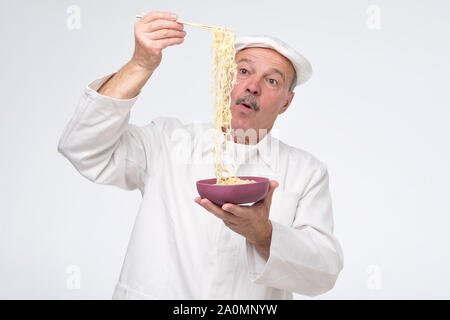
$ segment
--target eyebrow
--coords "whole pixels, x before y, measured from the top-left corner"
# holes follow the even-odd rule
[[[282,77],[283,81],[285,81],[285,77],[283,73],[279,70],[276,68],[272,68],[269,70],[269,74],[276,73],[280,75]],[[241,58],[237,63],[244,62],[251,63],[249,64],[254,64],[254,61],[251,60],[247,58]]]

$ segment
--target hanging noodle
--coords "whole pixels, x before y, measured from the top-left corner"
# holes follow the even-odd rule
[[[236,82],[237,67],[235,59],[235,49],[234,45],[235,37],[234,33],[224,28],[219,28],[212,29],[213,66],[212,71],[212,88],[214,111],[214,160],[216,180],[216,184],[226,185],[254,183],[254,180],[243,180],[238,178],[235,174],[235,164],[231,162],[231,170],[228,169],[224,160],[224,155],[227,154],[227,145],[226,141],[232,139],[231,128],[231,120],[232,116],[230,108],[231,102],[231,92],[233,87]]]
[[[213,62],[213,66],[212,70],[213,76],[211,89],[213,94],[214,116],[214,160],[216,180],[216,184],[226,185],[254,183],[257,181],[239,179],[235,174],[235,163],[231,163],[232,170],[227,170],[223,155],[227,154],[227,145],[226,141],[233,139],[231,132],[231,98],[230,94],[236,81],[237,67],[235,60],[235,46],[234,48],[235,34],[230,29],[226,28],[190,23],[176,20],[177,22],[211,30],[212,34]],[[145,13],[135,16],[141,19]]]

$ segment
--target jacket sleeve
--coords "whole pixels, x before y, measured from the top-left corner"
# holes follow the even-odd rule
[[[137,188],[143,193],[147,176],[152,162],[150,155],[158,152],[158,141],[154,121],[146,127],[139,127],[129,124],[130,111],[138,97],[126,100],[116,99],[102,95],[97,92],[98,88],[113,75],[110,75],[95,81],[86,87],[73,117],[67,125],[59,141],[58,152],[65,156],[80,173],[89,180],[96,183],[116,186],[128,190],[133,190]]]
[[[249,268],[249,277],[255,283],[277,288],[308,296],[316,296],[332,289],[343,266],[343,253],[339,243],[333,234],[332,204],[329,189],[329,179],[326,167],[320,167],[313,173],[304,193],[298,204],[294,221],[292,226],[286,226],[271,220],[273,227],[269,258],[266,262],[253,245],[247,242],[247,260]]]

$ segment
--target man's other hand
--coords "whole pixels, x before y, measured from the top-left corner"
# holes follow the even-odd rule
[[[186,33],[183,29],[184,28],[183,24],[177,23],[177,16],[175,13],[165,12],[155,12],[157,11],[148,13],[144,16],[136,23],[134,28],[135,38],[135,50],[131,61],[136,65],[152,73],[160,64],[162,57],[162,50],[169,46],[180,44],[184,41]]]
[[[271,179],[269,186],[269,190],[267,194],[264,198],[250,206],[225,203],[220,207],[209,200],[205,198],[196,197],[194,201],[219,218],[223,220],[224,224],[233,231],[243,236],[251,243],[256,246],[257,249],[267,260],[270,253],[270,246],[272,234],[272,225],[269,219],[270,208],[274,191],[279,185],[277,181]]]

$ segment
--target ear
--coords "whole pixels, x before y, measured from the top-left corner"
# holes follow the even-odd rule
[[[293,98],[295,94],[295,92],[290,92],[288,95],[286,102],[279,112],[278,114],[280,115],[281,114],[285,112],[288,108],[291,103]]]

